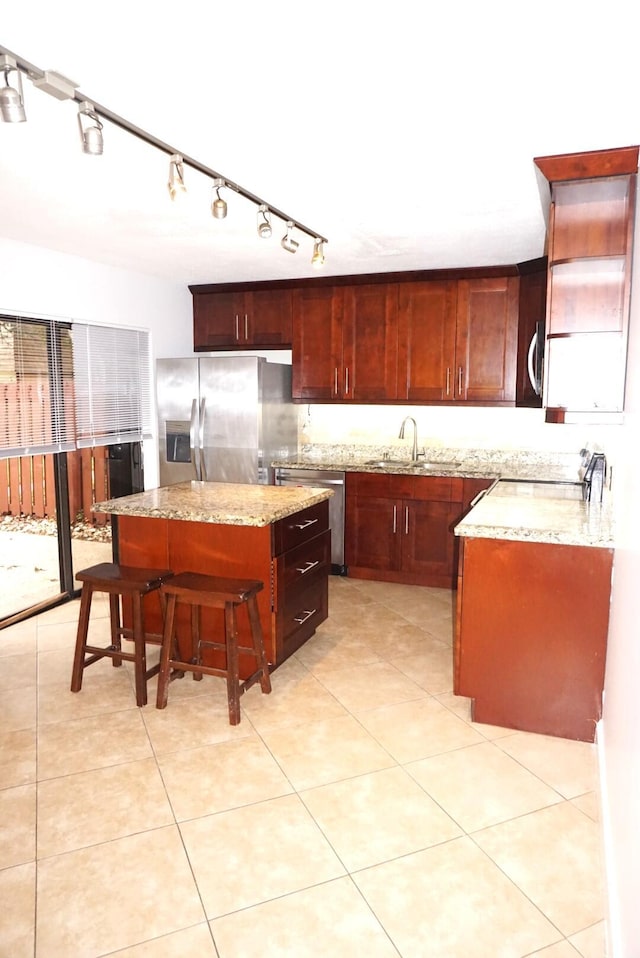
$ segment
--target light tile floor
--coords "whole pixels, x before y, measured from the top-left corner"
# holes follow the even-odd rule
[[[71,603],[0,632],[0,902],[0,955],[4,958],[90,958],[116,954],[122,958],[366,956],[370,958],[572,958],[604,958],[603,884],[594,746],[471,723],[468,700],[452,695],[452,596],[447,591],[331,578],[330,618],[301,650],[272,675],[273,693],[264,697],[257,686],[243,697],[241,725],[229,727],[223,680],[173,682],[167,711],[136,707],[130,666],[114,670],[106,660],[87,670],[82,693],[70,694],[69,685],[78,603]],[[107,637],[107,605],[96,603],[91,628],[96,638]]]

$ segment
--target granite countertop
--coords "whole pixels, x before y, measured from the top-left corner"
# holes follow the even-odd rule
[[[611,503],[608,493],[602,505],[592,505],[582,500],[580,482],[580,454],[452,448],[426,448],[423,454],[428,466],[412,464],[404,447],[336,446],[306,446],[300,458],[275,462],[271,465],[293,468],[426,476],[430,475],[501,480],[467,514],[455,528],[456,535],[555,543],[610,548],[614,547],[614,533]]]
[[[541,482],[510,483],[500,481],[477,503],[455,528],[456,536],[501,539],[605,548],[614,548],[614,529],[611,505],[607,498],[601,505],[588,503],[565,487]]]
[[[188,481],[94,504],[93,511],[118,515],[171,519],[229,525],[266,526],[280,519],[296,513],[333,495],[332,490],[310,487],[280,487],[256,484],[244,484]]]
[[[550,454],[530,452],[505,452],[489,450],[427,448],[420,452],[420,464],[412,463],[404,447],[323,446],[308,447],[298,458],[274,461],[271,466],[297,469],[425,476],[442,476],[468,478],[487,478],[538,479],[542,476],[548,480],[563,482],[579,480],[580,456],[571,454]]]

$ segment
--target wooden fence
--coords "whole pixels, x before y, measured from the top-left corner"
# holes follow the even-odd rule
[[[0,383],[0,445],[10,448],[22,445],[21,436],[29,436],[33,445],[43,445],[52,441],[52,419],[47,375],[34,374],[18,382]],[[53,454],[0,459],[0,514],[16,516],[30,516],[38,518],[56,517],[56,505]],[[82,521],[101,526],[107,524],[108,516],[91,513],[93,503],[109,498],[107,447],[75,450],[67,453],[70,516],[72,525]],[[62,407],[67,432],[73,435],[75,410],[73,381],[66,378],[62,385],[63,395]]]
[[[56,517],[56,505],[53,454],[6,458],[0,461],[0,514],[16,516]],[[103,446],[67,452],[70,517],[72,525],[82,521],[101,526],[107,523],[109,516],[91,513],[93,503],[109,498],[108,463],[107,459],[108,447]]]

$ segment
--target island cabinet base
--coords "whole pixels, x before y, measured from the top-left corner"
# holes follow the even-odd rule
[[[612,565],[612,549],[469,537],[462,538],[455,649],[454,693],[473,698],[472,718],[479,722],[589,742],[594,741],[596,723],[601,718]]]
[[[267,526],[228,525],[172,519],[117,515],[118,561],[124,564],[167,567],[175,572],[190,571],[214,575],[260,580],[265,584],[257,599],[267,658],[274,669],[305,642],[328,615],[328,577],[330,569],[330,533],[328,529],[328,504],[324,501]],[[190,609],[177,605],[176,628],[181,654],[190,656]],[[223,610],[203,609],[201,636],[222,635],[224,631]],[[154,594],[145,597],[145,624],[148,631],[162,632],[160,606]],[[247,611],[242,605],[237,612],[240,645],[251,646]],[[240,654],[240,676],[245,679],[255,670],[254,658]],[[222,653],[203,649],[204,664],[222,665]],[[130,613],[125,606],[125,621]]]

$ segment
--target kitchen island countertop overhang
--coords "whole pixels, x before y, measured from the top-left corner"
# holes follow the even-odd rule
[[[280,487],[256,484],[241,484],[198,481],[194,480],[161,487],[95,504],[92,511],[117,515],[168,519],[217,524],[263,527],[329,498],[334,493],[326,488],[304,487]]]

